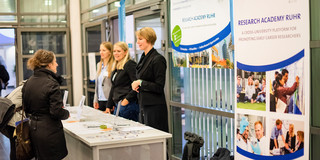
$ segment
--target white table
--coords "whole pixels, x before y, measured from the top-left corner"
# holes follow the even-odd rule
[[[66,108],[70,111],[71,118],[63,121],[64,128],[68,151],[68,156],[64,159],[69,160],[144,160],[162,160],[166,159],[166,139],[172,137],[171,134],[149,127],[142,124],[119,117],[115,117],[114,115],[106,114],[98,110],[85,106],[82,111],[81,118],[77,117],[77,111],[80,107],[70,107]],[[102,130],[99,125],[107,125],[108,129]]]

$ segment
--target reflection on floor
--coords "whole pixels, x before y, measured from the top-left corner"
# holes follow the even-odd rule
[[[7,160],[11,159],[9,158],[10,154],[10,143],[9,139],[2,134],[0,132],[0,160]]]

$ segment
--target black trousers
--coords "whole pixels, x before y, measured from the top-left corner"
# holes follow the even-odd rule
[[[140,122],[147,125],[148,126],[161,130],[165,132],[168,132],[168,115],[167,108],[165,104],[162,104],[158,105],[148,105],[140,106]]]
[[[105,111],[106,110],[107,102],[108,101],[98,101],[99,107],[98,109],[102,111]]]

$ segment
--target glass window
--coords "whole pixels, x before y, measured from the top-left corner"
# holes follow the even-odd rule
[[[38,49],[45,49],[51,51],[52,51],[56,54],[66,54],[66,33],[64,32],[23,32],[21,33],[22,39],[22,54],[25,55],[31,55],[35,53]]]
[[[320,40],[320,30],[319,32],[320,24],[320,12],[319,8],[320,4],[320,1],[316,0],[310,0],[310,24],[311,36],[311,40]]]
[[[149,0],[135,0],[134,3],[137,4],[144,2],[147,2]]]
[[[66,23],[67,20],[65,15],[43,15],[41,16],[21,16],[21,22],[36,23],[54,23],[58,22],[63,23],[67,24]]]
[[[117,2],[111,2],[113,3],[109,4],[109,9],[110,11],[114,11],[118,9],[119,8],[115,6],[115,3]],[[126,0],[125,3],[125,5],[126,7],[132,4],[131,0]],[[118,0],[118,2],[119,2],[119,1]]]
[[[81,10],[83,11],[90,8],[103,3],[107,2],[107,0],[81,0]]]
[[[67,66],[65,57],[56,57],[56,62],[58,63],[57,72],[58,75],[66,75],[67,73],[66,68]],[[27,79],[33,75],[33,71],[29,69],[28,70],[27,63],[29,58],[23,58],[23,78],[24,80]],[[67,83],[65,79],[64,79],[62,83],[62,85],[67,85]]]
[[[171,100],[176,102],[188,104],[198,106],[207,107],[215,109],[216,108],[220,108],[232,111],[234,110],[234,101],[232,97],[234,96],[233,89],[234,91],[233,83],[234,73],[234,69],[227,69],[205,68],[198,68],[176,67],[171,67]],[[173,63],[170,57],[171,64]]]
[[[154,47],[159,53],[163,55],[164,53],[161,49],[161,40],[162,32],[161,27],[160,14],[156,14],[152,15],[141,17],[135,19],[135,26],[136,24],[135,31],[136,31],[144,27],[150,27],[154,29],[156,33],[157,37],[157,39],[154,45]],[[136,47],[137,52],[136,52],[138,60],[139,60],[143,51],[138,48],[140,47]]]
[[[320,62],[319,64],[320,58],[320,48],[316,48],[318,49],[311,49],[311,87],[311,94],[312,98],[311,99],[311,125],[314,126],[320,127],[320,118],[318,117],[318,113],[320,113],[320,101],[319,97],[320,93],[320,86],[319,82],[320,76],[319,72],[320,68]]]
[[[103,6],[103,7],[95,9],[90,12],[90,18],[93,18],[107,13],[107,6]]]
[[[1,12],[6,13],[16,13],[16,0],[1,0],[0,3],[0,14]]]
[[[99,52],[101,41],[101,26],[99,25],[97,26],[86,28],[87,46],[87,53],[90,52]]]
[[[203,157],[204,160],[206,156],[207,157],[211,157],[218,148],[223,147],[228,149],[233,152],[234,135],[233,134],[234,130],[233,129],[234,125],[233,121],[234,119],[214,115],[182,108],[176,107],[172,107],[171,109],[172,125],[174,129],[173,132],[173,154],[178,157],[182,157],[183,148],[187,142],[184,138],[184,134],[186,131],[194,133],[203,138],[204,144],[200,151],[200,157]]]
[[[46,12],[53,13],[66,13],[66,0],[21,0],[20,3],[21,9],[21,13],[48,13]]]
[[[1,16],[0,14],[0,22],[17,22],[17,16],[9,15]]]

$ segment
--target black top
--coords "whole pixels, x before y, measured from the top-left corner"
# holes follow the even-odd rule
[[[160,54],[153,47],[146,55],[143,53],[139,62],[136,69],[137,69],[137,78],[142,80],[142,83],[139,89],[138,97],[140,106],[141,105],[151,105],[166,104],[164,92],[164,89],[166,77],[166,61],[164,57]]]
[[[295,148],[296,140],[296,135],[295,135],[292,137],[290,137],[289,132],[289,130],[286,135],[286,137],[285,142],[288,143],[289,143],[289,144],[288,144],[290,149],[293,149],[294,152]],[[288,142],[290,141],[290,143]]]
[[[25,112],[34,115],[50,115],[53,119],[63,120],[69,118],[69,113],[67,110],[63,109],[62,94],[60,90],[60,85],[62,81],[62,77],[58,76],[51,71],[43,68],[34,70],[34,75],[30,77],[28,81],[25,84],[22,90],[23,98],[23,104],[25,107]]]
[[[125,98],[130,102],[133,102],[137,100],[137,94],[133,89],[132,91],[131,83],[136,80],[137,80],[135,72],[136,64],[137,63],[129,59],[129,61],[125,63],[124,68],[125,69],[121,70],[116,69],[112,72],[111,77],[112,86],[110,92],[108,100],[107,105],[108,108],[112,108],[117,103]]]

